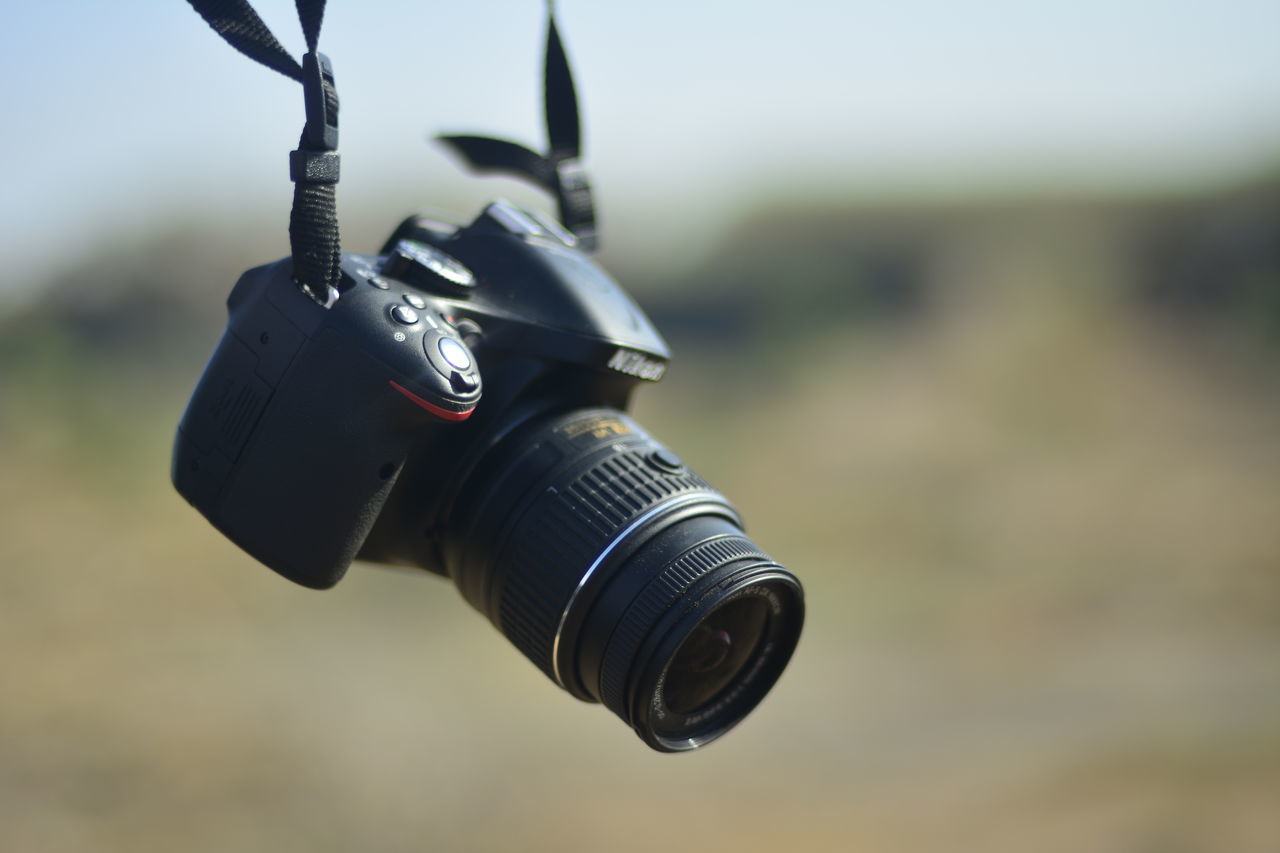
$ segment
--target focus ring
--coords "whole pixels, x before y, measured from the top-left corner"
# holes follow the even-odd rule
[[[727,537],[703,542],[671,562],[649,582],[627,610],[609,641],[603,661],[600,687],[602,703],[625,719],[630,719],[625,704],[625,694],[629,671],[640,648],[666,610],[682,599],[692,586],[714,569],[745,558],[770,560],[755,544],[745,537]]]
[[[553,679],[552,646],[562,615],[587,570],[631,522],[665,502],[702,491],[715,502],[724,501],[705,481],[691,472],[672,473],[655,470],[646,460],[647,447],[605,454],[568,482],[544,490],[510,533],[498,559],[506,574],[499,605],[499,627],[523,653]]]

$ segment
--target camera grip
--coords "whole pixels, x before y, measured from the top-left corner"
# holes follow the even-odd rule
[[[328,588],[340,580],[378,517],[418,431],[430,418],[389,387],[384,366],[339,340],[338,334],[326,330],[310,343],[311,354],[279,392],[277,401],[266,415],[258,439],[246,450],[244,475],[232,481],[226,499],[225,519],[240,529],[261,535],[256,547],[245,548],[289,579],[313,588]],[[264,525],[260,520],[269,511],[274,522]]]
[[[266,380],[281,366],[264,355],[262,340],[278,341],[280,331],[256,337],[249,334],[274,318],[289,324],[265,301],[251,311],[237,312],[194,394],[180,426],[173,459],[173,481],[180,492],[223,533],[257,559],[289,579],[315,589],[329,588],[340,580],[368,534],[394,484],[412,442],[429,417],[389,386],[386,366],[363,352],[345,334],[323,327],[311,339],[294,329],[298,345],[274,384]]]

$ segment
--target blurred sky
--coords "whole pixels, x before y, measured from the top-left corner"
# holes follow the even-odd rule
[[[596,176],[610,241],[659,251],[677,235],[699,240],[746,203],[786,191],[836,197],[1074,187],[1125,189],[1191,185],[1247,175],[1276,163],[1280,145],[1280,2],[1271,0],[1078,0],[860,3],[825,0],[608,3],[561,0],[560,18],[584,103],[588,162]],[[41,271],[111,240],[212,214],[280,222],[282,245],[290,193],[286,158],[303,122],[300,86],[232,51],[182,0],[5,0],[0,7],[0,78],[5,112],[0,157],[6,168],[0,200],[0,251],[6,259],[0,301],[40,281]],[[392,225],[410,207],[464,205],[454,213],[468,216],[487,196],[520,194],[500,179],[470,180],[426,136],[442,130],[484,132],[541,144],[542,3],[532,0],[433,2],[331,0],[320,43],[334,61],[342,104],[343,179],[339,197],[343,219],[379,214],[379,228]],[[299,54],[303,43],[291,2],[257,0],[253,3],[288,49]]]

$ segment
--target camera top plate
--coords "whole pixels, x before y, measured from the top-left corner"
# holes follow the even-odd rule
[[[432,297],[445,304],[455,317],[471,320],[484,329],[485,345],[574,363],[650,381],[660,379],[670,355],[666,343],[642,311],[609,274],[581,250],[575,236],[548,218],[504,201],[493,202],[469,225],[459,228],[429,217],[410,217],[397,228],[381,251],[391,257],[405,241],[440,250],[472,270],[476,283],[460,294],[454,286],[432,287]],[[640,362],[647,366],[642,371],[633,367]]]

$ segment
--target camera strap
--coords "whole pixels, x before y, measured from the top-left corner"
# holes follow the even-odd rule
[[[247,0],[187,0],[215,32],[241,53],[303,85],[307,120],[297,149],[290,154],[290,176],[295,185],[289,228],[294,279],[315,300],[328,306],[338,296],[340,249],[335,190],[339,177],[338,132],[338,105],[332,69],[327,56],[316,51],[326,0],[294,0],[308,49],[299,64],[277,40]]]
[[[581,161],[581,130],[576,91],[566,53],[555,22],[554,0],[548,0],[548,18],[544,78],[544,106],[549,152],[544,156],[518,143],[500,139],[469,135],[447,135],[437,137],[464,159],[469,167],[478,172],[506,173],[529,180],[555,197],[562,223],[576,235],[580,248],[591,251],[598,247],[595,208],[589,179]]]

